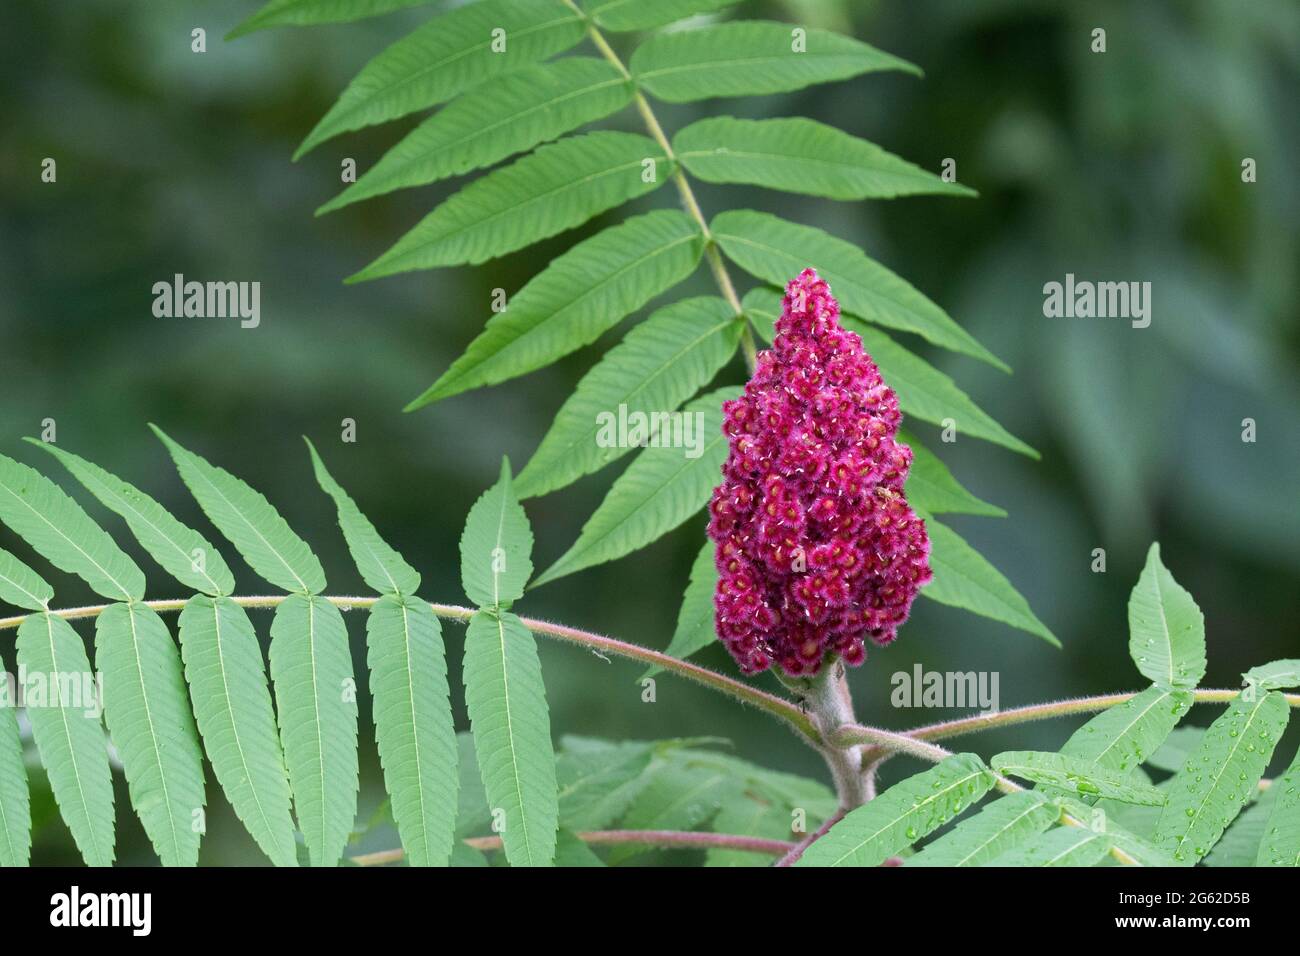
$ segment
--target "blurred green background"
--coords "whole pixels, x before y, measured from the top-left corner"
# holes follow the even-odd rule
[[[669,132],[703,115],[815,116],[934,170],[949,156],[980,198],[840,204],[731,187],[700,187],[705,213],[746,206],[769,210],[852,239],[944,307],[1016,370],[1013,377],[948,353],[925,352],[993,415],[1044,454],[1037,463],[974,440],[941,446],[935,428],[909,422],[973,491],[1009,510],[1009,519],[954,518],[952,524],[1005,572],[1064,643],[1064,651],[996,623],[921,601],[899,642],[851,675],[861,719],[897,729],[953,715],[889,706],[890,674],[913,667],[999,672],[1002,707],[1140,685],[1126,655],[1125,603],[1151,539],[1206,613],[1210,686],[1234,686],[1245,667],[1300,652],[1300,543],[1298,351],[1300,8],[1289,0],[1058,3],[1029,0],[772,0],[740,3],[735,12],[843,30],[921,65],[925,80],[887,73],[785,96],[662,109]],[[292,150],[371,55],[427,17],[434,6],[350,25],[271,31],[226,44],[220,38],[258,3],[13,0],[1,13],[0,448],[70,483],[19,439],[54,418],[60,444],[122,474],[192,521],[202,520],[145,423],[150,421],[263,490],[323,558],[334,594],[362,589],[298,436],[310,435],[366,512],[425,575],[424,597],[461,602],[456,546],[466,510],[495,476],[502,453],[522,467],[575,382],[622,329],[548,371],[403,416],[398,410],[445,369],[484,324],[493,287],[515,291],[553,256],[616,217],[483,267],[424,272],[350,287],[342,285],[460,182],[389,195],[316,220],[312,210],[339,190],[339,161],[353,156],[364,170],[418,118],[337,139],[294,165]],[[657,704],[641,704],[638,667],[545,642],[542,651],[555,732],[618,737],[722,734],[745,756],[774,767],[822,775],[820,760],[774,723],[670,677],[660,677]],[[668,643],[702,518],[635,556],[553,583],[524,599],[521,610],[660,648]],[[261,281],[262,327],[243,331],[234,320],[155,319],[150,286],[179,272],[188,278]],[[1139,332],[1122,320],[1044,319],[1041,286],[1065,276],[1153,283],[1154,322]],[[529,505],[541,567],[566,549],[623,464]],[[210,818],[203,863],[262,860],[209,780]],[[1074,725],[1056,722],[970,739],[985,755],[1008,746],[1056,748]],[[72,843],[47,796],[38,799],[37,862],[76,862]],[[155,861],[119,779],[119,860]],[[381,787],[364,696],[361,821],[381,803]],[[76,579],[52,573],[62,607],[92,599]],[[457,663],[463,630],[447,626],[454,693],[463,726]],[[156,598],[178,589],[140,555]],[[359,674],[363,673],[362,621],[350,619]],[[58,183],[40,183],[41,159],[57,158]],[[713,647],[701,661],[734,674],[730,659]],[[1107,53],[1089,52],[1091,29],[1107,29]],[[190,52],[192,28],[207,29],[208,53]],[[1091,549],[1107,549],[1107,573],[1090,573]],[[712,291],[704,269],[679,296]],[[342,419],[356,419],[358,442],[339,442]],[[1258,183],[1241,182],[1242,158],[1257,160]],[[242,593],[266,588],[237,563]],[[396,844],[391,830],[366,837],[367,849]],[[644,199],[642,208],[674,203],[670,188]],[[1240,440],[1245,417],[1257,421],[1257,443]],[[0,656],[12,668],[11,632],[0,641]],[[1188,721],[1206,725],[1214,711],[1198,707]],[[899,758],[886,778],[916,769]],[[29,555],[6,531],[0,545]],[[96,506],[121,541],[129,535]],[[1295,753],[1294,728],[1278,755]],[[613,123],[636,128],[628,110]]]

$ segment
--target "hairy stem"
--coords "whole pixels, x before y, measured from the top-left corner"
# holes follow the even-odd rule
[[[660,848],[711,849],[728,849],[772,856],[778,856],[789,853],[795,846],[793,842],[731,834],[708,832],[653,830],[605,830],[576,832],[575,836],[589,845],[641,844]],[[352,857],[352,862],[363,867],[399,862],[404,856],[403,850],[398,848]],[[483,836],[464,839],[466,845],[482,851],[500,850],[502,843],[501,836]]]
[[[698,225],[706,241],[705,255],[712,274],[721,294],[738,316],[744,313],[734,285],[689,180],[677,159],[669,139],[645,96],[637,89],[634,102],[648,132],[676,167],[672,178],[685,210]],[[633,82],[633,77],[623,61],[594,23],[588,20],[588,32],[593,44],[604,58],[619,70],[625,79]],[[751,374],[756,364],[756,346],[751,327],[746,323],[741,334],[741,347]],[[572,0],[564,0],[566,5],[585,19],[587,14]]]
[[[594,653],[615,655],[659,667],[757,708],[787,723],[810,745],[820,749],[822,744],[821,735],[813,721],[794,703],[713,671],[654,650],[575,628],[531,618],[521,618],[530,631],[586,647]],[[274,608],[288,599],[289,595],[230,597],[233,602],[245,608],[261,609]],[[452,620],[466,621],[475,613],[474,609],[455,605],[431,603],[430,607],[437,616]],[[321,596],[342,610],[371,607],[379,598],[357,596]],[[95,618],[110,605],[95,605],[48,612],[68,620]],[[167,599],[141,602],[159,613],[178,612],[186,605],[186,599]],[[31,614],[0,619],[0,631],[18,628]]]
[[[838,728],[835,736],[845,742],[860,742],[874,745],[863,754],[866,762],[878,761],[894,753],[906,752],[928,760],[923,749],[909,751],[910,742],[941,740],[1001,727],[1011,726],[1058,717],[1097,712],[1125,702],[1137,696],[1139,692],[1116,693],[1048,702],[926,725],[901,733],[893,733],[859,725]],[[1193,692],[1194,703],[1227,703],[1236,697],[1240,691],[1229,689],[1200,689]],[[1291,707],[1300,708],[1300,694],[1283,694]]]
[[[867,802],[869,798],[869,782],[865,773],[860,742],[842,741],[834,736],[837,729],[845,725],[856,726],[852,700],[842,664],[837,661],[810,679],[784,679],[785,684],[801,694],[805,705],[811,712],[825,744],[821,749],[834,781],[841,811],[847,812]]]

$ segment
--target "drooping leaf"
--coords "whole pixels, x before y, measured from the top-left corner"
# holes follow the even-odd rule
[[[143,573],[136,565],[75,501],[51,481],[30,467],[0,454],[0,520],[59,569],[79,576],[97,593],[114,600],[139,600],[144,596],[145,581]]]
[[[577,747],[573,738],[565,737],[557,762],[558,800],[560,825],[573,831],[596,830],[606,828],[621,817],[648,781],[645,773],[655,753],[656,744],[633,741],[622,742],[584,741]]]
[[[457,748],[446,673],[445,651],[439,622],[427,603],[408,595],[386,595],[373,606],[367,624],[368,657],[376,734],[386,787],[392,802],[392,811],[410,866],[447,866],[452,849],[457,801]]]
[[[196,866],[202,830],[194,825],[202,816],[205,803],[202,757],[186,691],[180,657],[165,623],[147,604],[112,604],[96,618],[96,662],[103,679],[105,719],[129,783],[131,802],[164,866]]]
[[[1142,573],[1129,600],[1130,654],[1141,673],[1160,687],[1195,688],[1204,675],[1206,667],[1204,618],[1191,595],[1177,583],[1161,561],[1158,544],[1152,544]]]
[[[908,867],[949,867],[980,866],[1024,844],[1054,824],[1061,814],[1042,795],[1028,791],[1008,795],[994,802],[935,841],[905,862]]]
[[[0,692],[0,867],[24,867],[29,865],[32,829],[28,776],[23,757],[23,748],[16,716],[16,702],[9,699],[8,692]]]
[[[548,64],[533,65],[489,81],[459,97],[418,126],[337,197],[319,208],[317,215],[400,189],[423,185],[492,165],[620,110],[632,100],[633,86],[614,66],[603,60],[574,56]]]
[[[33,610],[44,610],[54,595],[53,588],[34,571],[16,557],[4,549],[0,549],[0,599],[17,607]]]
[[[533,570],[531,555],[533,536],[527,516],[514,493],[508,459],[503,458],[499,481],[481,496],[469,512],[460,543],[462,584],[469,599],[480,607],[508,607],[522,595]]]
[[[975,195],[971,189],[946,181],[870,143],[822,123],[804,118],[750,120],[724,116],[703,119],[679,131],[673,139],[674,154],[692,175],[707,182],[749,184],[772,189],[840,200],[879,199],[921,194]]]
[[[796,866],[876,866],[947,822],[978,801],[995,784],[995,777],[981,759],[973,754],[955,754],[928,770],[897,783],[868,803],[851,811],[805,852]]]
[[[637,830],[669,830],[690,831],[702,827],[714,817],[726,799],[743,793],[742,785],[723,768],[693,767],[666,763],[651,769],[648,783],[639,794],[623,820],[623,828]],[[611,862],[618,862],[633,855],[643,848],[627,848],[619,846],[611,855]]]
[[[1134,781],[1125,774],[1104,767],[1088,760],[1055,753],[1035,751],[1007,751],[994,756],[991,761],[992,767],[1001,773],[1044,784],[1072,793],[1142,805],[1160,806],[1165,804],[1166,795],[1154,787]]]
[[[362,577],[370,587],[382,594],[412,596],[420,585],[420,575],[385,541],[347,493],[330,475],[313,444],[307,441],[316,477],[323,490],[333,498],[337,508],[339,523],[352,556]]]
[[[294,593],[315,594],[325,590],[326,581],[320,562],[307,545],[291,528],[264,496],[235,476],[182,447],[155,426],[151,426],[168,449],[184,482],[212,523],[227,537],[256,573],[275,586]]]
[[[327,23],[350,22],[407,7],[428,3],[432,0],[272,0],[226,35],[225,39],[231,40],[259,30],[282,26],[303,26]]]
[[[1153,686],[1134,697],[1101,712],[1077,730],[1059,751],[1063,756],[1094,763],[1103,768],[1125,773],[1140,765],[1158,749],[1175,726],[1191,707],[1194,698],[1190,692],[1169,689]]]
[[[1273,809],[1264,828],[1255,865],[1263,867],[1300,867],[1300,753],[1288,768],[1269,788],[1269,793],[1275,793]]]
[[[958,482],[943,462],[909,433],[899,430],[899,440],[908,445],[914,454],[905,489],[909,501],[915,507],[932,514],[953,513],[1005,517],[1006,513],[1003,509],[979,499]]]
[[[674,410],[709,382],[734,354],[744,323],[720,297],[702,297],[685,300],[661,309],[631,331],[623,342],[614,348],[580,381],[574,394],[564,403],[537,451],[517,479],[516,488],[522,498],[546,494],[607,465],[627,453],[637,442],[629,430],[636,422],[644,422],[644,440],[652,443],[662,427],[670,427]],[[629,431],[627,444],[618,442],[620,431]]]
[[[879,367],[886,383],[896,391],[902,409],[906,414],[936,424],[955,423],[958,433],[989,441],[1033,458],[1039,457],[1035,450],[1008,432],[962,391],[951,378],[854,315],[842,314],[841,323],[844,328],[858,335],[864,348]],[[775,289],[759,287],[748,292],[742,304],[762,338],[771,342],[774,324],[781,312],[782,296]]]
[[[1155,831],[1155,842],[1181,865],[1196,865],[1210,850],[1244,805],[1252,798],[1289,717],[1287,700],[1275,691],[1248,700],[1239,695],[1204,734],[1197,749],[1170,782],[1169,798]]]
[[[559,0],[481,0],[436,17],[380,53],[365,66],[297,149],[295,160],[335,135],[395,119],[444,102],[490,78],[548,57],[576,45],[584,36],[584,26],[578,14]]]
[[[637,83],[658,99],[670,102],[685,102],[714,98],[782,93],[880,70],[899,70],[920,75],[917,67],[859,41],[827,31],[765,21],[746,21],[655,35],[642,44],[631,58],[630,69]]]
[[[28,673],[47,676],[44,704],[34,700],[30,687],[26,698],[26,710],[42,763],[60,811],[87,866],[111,866],[114,855],[114,816],[112,779],[91,666],[80,637],[63,618],[47,613],[29,615],[19,628],[16,643],[18,665]]]
[[[962,608],[1039,636],[1055,646],[1060,646],[1059,640],[1034,614],[1025,600],[998,570],[951,529],[931,518],[926,520],[931,546],[930,562],[935,578],[920,591],[921,595],[942,604]]]
[[[152,498],[99,466],[53,444],[27,439],[33,444],[53,454],[100,502],[123,518],[138,541],[162,568],[183,584],[208,595],[229,595],[235,588],[233,575],[220,554],[202,535],[183,524]]]
[[[583,0],[583,7],[598,26],[604,29],[616,32],[650,30],[692,16],[716,11],[735,4],[739,0],[655,0],[651,3],[641,0]]]
[[[513,297],[505,310],[492,316],[483,332],[440,379],[407,407],[408,411],[476,387],[496,384],[545,366],[591,342],[654,297],[678,284],[695,270],[703,254],[703,234],[686,214],[672,210],[660,210],[627,220],[584,241],[556,259]]]
[[[583,528],[576,543],[533,583],[537,586],[579,570],[616,559],[650,543],[682,524],[705,505],[718,479],[728,446],[722,430],[721,403],[739,393],[737,388],[724,388],[687,403],[674,424],[671,437],[659,436],[667,447],[650,447],[643,450],[619,478]]]
[[[215,775],[234,811],[263,852],[278,866],[296,866],[294,826],[290,811],[290,792],[262,656],[253,626],[243,608],[224,597],[195,596],[187,602],[179,617],[181,652],[197,725]]]
[[[557,834],[557,841],[554,862],[555,867],[571,868],[576,867],[602,867],[606,865],[587,844],[572,832],[562,828]]]
[[[480,611],[471,618],[465,642],[464,675],[466,698],[480,772],[490,808],[503,816],[502,836],[505,853],[512,866],[550,866],[555,854],[558,807],[556,770],[544,684],[534,638],[520,619],[507,611]]]
[[[1252,668],[1243,674],[1243,683],[1264,691],[1300,687],[1300,659],[1285,659],[1272,662]]]
[[[1008,370],[1004,363],[991,354],[940,308],[903,279],[870,258],[853,245],[813,227],[792,223],[766,213],[738,209],[720,214],[712,220],[711,231],[726,254],[744,270],[765,281],[781,286],[811,266],[829,283],[843,310],[874,324],[920,335],[932,344],[980,359],[1000,369]]]
[[[1097,864],[1107,856],[1113,844],[1110,836],[1086,828],[1062,826],[1037,836],[1027,843],[1000,856],[990,864],[999,867],[1089,867]]]
[[[786,809],[750,794],[742,794],[725,801],[712,822],[712,828],[715,832],[791,842],[800,836],[791,832],[791,817]],[[705,865],[712,867],[749,867],[770,865],[774,859],[772,855],[730,848],[712,848],[707,852]]]
[[[661,186],[673,172],[673,164],[654,141],[638,134],[604,130],[577,135],[543,146],[532,153],[467,185],[432,211],[377,260],[346,281],[358,282],[412,270],[485,262],[586,223],[596,215]]]
[[[357,718],[356,689],[347,632],[339,610],[323,598],[294,594],[276,608],[271,629],[270,666],[280,723],[281,739],[299,825],[314,865],[331,867],[339,862],[355,821],[358,789]]]
[[[714,598],[718,579],[715,557],[716,546],[713,541],[707,539],[691,567],[688,581],[672,638],[665,653],[680,659],[687,658],[716,641]],[[654,676],[662,668],[652,666],[644,676]]]

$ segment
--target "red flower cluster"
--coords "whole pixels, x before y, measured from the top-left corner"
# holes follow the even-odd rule
[[[839,308],[827,284],[810,268],[788,284],[772,350],[759,353],[756,369],[741,398],[724,403],[724,430],[731,446],[721,484],[713,493],[709,534],[715,543],[719,582],[715,596],[716,630],[743,671],[756,674],[777,662],[791,676],[816,674],[829,652],[855,667],[865,660],[864,637],[882,646],[894,640],[920,587],[931,579],[928,536],[923,522],[909,506],[902,491],[913,456],[895,437],[901,418],[897,398],[856,336],[839,326]]]

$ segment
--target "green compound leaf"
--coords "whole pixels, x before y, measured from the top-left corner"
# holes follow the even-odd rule
[[[1269,794],[1276,793],[1275,802],[1262,836],[1255,865],[1263,867],[1300,867],[1300,753],[1288,768],[1269,788]]]
[[[700,120],[677,133],[673,140],[674,154],[691,174],[707,182],[749,184],[772,189],[840,200],[882,199],[921,194],[976,195],[971,189],[946,181],[866,141],[819,122],[804,118],[745,120],[725,116]]]
[[[534,152],[469,184],[436,208],[377,260],[346,281],[353,283],[413,270],[479,263],[510,253],[585,223],[598,214],[660,187],[675,169],[658,145],[642,135],[612,131],[595,131],[542,146]]]
[[[272,0],[227,34],[225,39],[230,40],[264,29],[283,26],[304,26],[328,23],[350,22],[411,6],[426,4],[432,0]]]
[[[81,507],[53,482],[28,466],[0,454],[0,520],[59,569],[80,576],[96,593],[114,600],[139,600],[144,596],[145,579],[142,571],[90,517]]]
[[[704,238],[695,223],[681,211],[661,210],[627,220],[579,243],[531,280],[509,303],[505,311],[495,314],[467,350],[435,384],[407,407],[407,411],[480,386],[496,384],[541,368],[589,343],[656,296],[678,284],[695,270],[703,254]]]
[[[276,608],[271,630],[270,663],[284,752],[297,815],[313,865],[330,866],[338,864],[355,822],[358,790],[357,717],[356,689],[347,632],[339,610],[325,599],[294,594]]]
[[[54,455],[100,502],[123,518],[140,544],[160,566],[182,584],[209,595],[229,595],[235,588],[233,575],[216,548],[201,535],[180,522],[150,496],[97,465],[52,444],[28,439],[33,444]]]
[[[522,621],[510,612],[480,610],[471,618],[465,642],[464,675],[466,701],[474,736],[474,746],[490,810],[503,816],[502,840],[506,856],[512,866],[550,866],[555,854],[558,811],[556,770],[544,684],[534,638]]]
[[[32,832],[28,777],[23,755],[23,748],[16,716],[16,706],[7,693],[0,693],[0,867],[24,867],[29,865]]]
[[[1244,810],[1226,831],[1203,861],[1203,865],[1210,867],[1249,867],[1270,865],[1268,861],[1260,859],[1260,853],[1278,797],[1278,790],[1273,786],[1261,793],[1257,800]]]
[[[18,666],[30,674],[46,675],[46,697],[42,703],[34,699],[29,688],[26,710],[40,757],[61,815],[68,826],[85,863],[90,866],[111,866],[114,855],[113,786],[105,739],[98,713],[93,673],[81,638],[64,619],[47,613],[29,615],[19,628],[16,642]]]
[[[513,490],[509,461],[503,458],[499,481],[479,498],[469,513],[460,543],[462,584],[469,599],[480,607],[508,607],[521,597],[533,570],[531,558],[533,535],[528,519]]]
[[[1130,633],[1130,654],[1140,672],[1158,686],[1194,689],[1205,674],[1206,662],[1204,618],[1190,594],[1177,583],[1161,561],[1158,544],[1151,544],[1144,569],[1130,597],[1128,609]]]
[[[335,135],[398,118],[444,102],[490,78],[549,57],[579,43],[585,32],[580,17],[559,0],[485,0],[463,6],[433,19],[377,55],[355,77],[326,115],[318,122],[295,153],[295,160]]]
[[[899,430],[898,439],[910,447],[913,453],[913,460],[905,488],[906,495],[913,506],[931,514],[955,513],[999,517],[1005,517],[1006,513],[1003,509],[979,499],[958,482],[944,463],[909,433]]]
[[[873,71],[899,70],[920,75],[917,67],[859,41],[827,31],[765,21],[747,21],[655,35],[640,46],[631,58],[630,69],[638,84],[661,101],[676,102],[788,92],[818,84],[842,80]]]
[[[1044,784],[1068,792],[1096,798],[1107,798],[1126,803],[1153,806],[1165,805],[1166,795],[1156,788],[1133,780],[1125,774],[1105,768],[1088,760],[1070,757],[1057,753],[1030,751],[1007,751],[994,756],[991,761],[992,767],[1001,773]]]
[[[876,866],[947,822],[978,801],[995,784],[995,776],[977,755],[956,753],[932,768],[898,783],[868,803],[851,811],[805,852],[796,866]]]
[[[557,773],[560,826],[576,831],[605,829],[623,816],[649,779],[646,773],[658,746],[653,743],[631,742],[610,742],[566,737],[562,742],[563,751],[557,756]]]
[[[1290,717],[1286,697],[1274,691],[1247,700],[1244,694],[1237,697],[1202,736],[1199,746],[1169,783],[1169,799],[1157,825],[1154,842],[1180,865],[1191,866],[1203,859],[1254,793]]]
[[[718,580],[718,572],[715,562],[716,544],[707,538],[693,563],[672,639],[665,653],[680,659],[686,659],[716,641],[714,596]],[[649,668],[644,676],[652,676],[660,672],[661,667]]]
[[[722,213],[712,221],[711,231],[727,256],[747,272],[767,282],[781,286],[809,266],[815,269],[831,286],[843,310],[886,328],[915,333],[937,346],[975,357],[1007,372],[1007,366],[989,352],[934,303],[894,273],[868,257],[855,246],[812,227],[792,223],[766,213],[742,210]]]
[[[103,679],[105,719],[128,780],[131,802],[164,866],[197,866],[202,827],[195,827],[202,819],[205,802],[202,756],[186,690],[179,653],[163,620],[145,604],[112,604],[96,620],[96,662]]]
[[[445,866],[450,860],[456,821],[458,755],[447,681],[445,653],[440,624],[427,603],[410,596],[385,595],[372,607],[367,625],[368,662],[377,741],[387,790],[407,861],[411,866]]]
[[[981,408],[947,376],[879,330],[870,326],[853,316],[844,316],[844,327],[858,335],[865,349],[877,363],[887,384],[894,388],[905,411],[922,420],[941,425],[954,422],[957,433],[985,440],[1036,460],[1041,456],[1036,450],[1007,431]]]
[[[297,866],[293,820],[290,813],[290,792],[262,656],[253,626],[243,608],[224,597],[196,596],[187,602],[179,617],[181,652],[197,725],[215,775],[237,816],[265,854],[276,866]]]
[[[994,802],[938,839],[905,862],[908,867],[951,867],[980,866],[1028,842],[1054,824],[1061,813],[1038,793],[1026,791],[1011,794]]]
[[[1101,767],[1121,773],[1127,773],[1140,765],[1161,746],[1170,733],[1190,708],[1194,699],[1190,692],[1168,689],[1154,686],[1126,701],[1109,708],[1092,718],[1075,732],[1060,750],[1061,755],[1077,760],[1088,761]]]
[[[575,56],[549,64],[530,66],[489,81],[457,98],[408,134],[355,183],[317,210],[317,215],[400,189],[424,185],[491,165],[623,109],[633,99],[633,86],[615,67],[604,60]]]
[[[1027,843],[996,858],[991,865],[1001,867],[1091,867],[1102,861],[1110,852],[1113,842],[1109,835],[1084,828],[1062,826],[1039,835]]]
[[[307,594],[321,593],[326,587],[325,575],[319,561],[304,541],[294,533],[287,523],[263,495],[232,474],[182,447],[155,426],[151,426],[170,453],[184,482],[212,523],[227,537],[256,573],[275,586],[294,593]]]
[[[536,587],[565,575],[622,557],[654,541],[677,527],[703,508],[717,482],[727,451],[726,437],[722,431],[721,403],[739,394],[739,388],[726,388],[707,394],[686,405],[672,427],[658,435],[664,446],[645,448],[615,482],[604,500],[585,524],[576,543],[533,583]]]
[[[661,426],[672,423],[671,413],[712,379],[734,354],[745,322],[721,298],[704,297],[685,300],[663,308],[635,328],[580,381],[574,394],[564,403],[538,449],[517,479],[516,488],[523,498],[549,493],[601,468],[623,456],[631,449],[611,439],[618,436],[621,422],[644,423],[645,440],[652,441]],[[630,444],[637,444],[628,428]]]
[[[339,523],[352,556],[362,577],[370,587],[382,594],[413,595],[420,585],[420,575],[385,541],[347,493],[330,475],[313,444],[306,440],[318,483],[336,504]]]
[[[735,4],[739,0],[654,0],[653,4],[641,0],[583,0],[582,6],[600,28],[616,32],[650,30],[692,16],[716,11]]]
[[[792,817],[786,809],[745,793],[727,800],[714,818],[712,827],[716,832],[792,842],[803,835],[791,832]],[[711,867],[750,867],[771,865],[773,856],[735,849],[712,848],[707,851],[705,865]]]
[[[0,549],[0,599],[17,607],[38,611],[46,608],[54,593],[52,587],[22,561],[4,549]]]
[[[1092,805],[1066,796],[1053,797],[1052,802],[1094,832],[1106,834],[1112,848],[1128,858],[1121,861],[1126,865],[1136,865],[1146,867],[1172,867],[1174,862],[1166,853],[1146,840],[1120,825],[1118,818],[1136,808],[1140,812],[1159,814],[1159,808],[1121,803],[1109,800]]]
[[[1060,643],[1053,633],[1036,617],[1025,600],[998,570],[951,529],[931,517],[926,522],[931,544],[930,562],[935,578],[920,591],[921,595],[942,604],[962,608],[1007,624],[1040,637],[1059,648]]]
[[[1255,667],[1243,674],[1243,684],[1252,685],[1259,690],[1265,691],[1300,687],[1300,659],[1284,659]]]

